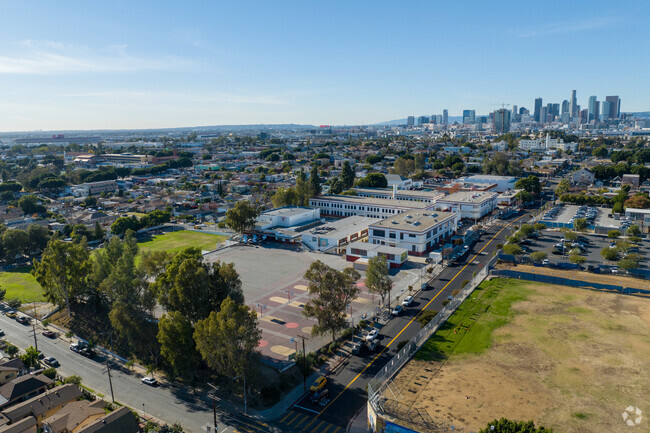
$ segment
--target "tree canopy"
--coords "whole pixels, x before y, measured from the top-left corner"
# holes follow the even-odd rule
[[[250,228],[254,225],[260,213],[260,209],[257,207],[252,205],[246,200],[242,200],[237,202],[235,206],[227,211],[224,221],[226,225],[236,232],[241,233]]]

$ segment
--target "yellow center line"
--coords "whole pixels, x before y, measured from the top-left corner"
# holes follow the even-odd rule
[[[420,310],[384,348],[384,349],[375,356],[350,382],[342,391],[331,400],[327,406],[326,406],[314,417],[317,418],[326,410],[351,386],[391,345],[413,322],[452,282],[464,271],[467,266],[471,264],[486,247],[503,231],[518,220],[527,215],[526,213],[507,224],[494,235],[475,255],[450,281],[423,307]]]

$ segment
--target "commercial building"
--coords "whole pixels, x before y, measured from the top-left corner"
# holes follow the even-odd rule
[[[340,252],[338,251],[332,251],[338,247],[342,247],[352,242],[364,239],[368,234],[368,229],[370,225],[382,220],[378,218],[370,218],[359,216],[352,216],[312,228],[302,233],[302,243],[306,245],[312,250]]]
[[[501,108],[494,112],[494,132],[497,134],[505,134],[510,131],[511,117],[511,112],[505,108]]]
[[[598,122],[598,111],[599,103],[597,100],[597,96],[590,96],[589,98],[588,109],[588,120],[589,122],[593,120],[597,122]]]
[[[408,252],[405,248],[392,247],[387,245],[373,244],[366,242],[353,242],[346,246],[346,260],[352,262],[366,262],[367,264],[368,259],[378,256],[385,256],[391,268],[399,268],[408,258]]]
[[[442,123],[443,125],[447,125],[448,123],[448,110],[446,109],[443,110],[442,119]]]
[[[459,213],[455,212],[413,210],[383,220],[370,225],[369,236],[369,243],[406,249],[409,254],[420,256],[428,253],[445,240],[455,234],[460,218]]]
[[[108,180],[106,181],[90,182],[71,187],[71,189],[73,196],[78,197],[85,197],[98,194],[105,193],[113,193],[118,190],[118,186],[116,180]]]
[[[322,215],[341,217],[356,216],[354,215],[376,218],[386,218],[406,211],[419,209],[424,210],[431,210],[436,206],[432,203],[428,203],[417,201],[410,201],[353,196],[339,195],[323,195],[310,198],[310,208],[319,208]]]
[[[429,203],[434,203],[438,199],[444,197],[444,193],[436,191],[416,190],[400,190],[395,185],[392,189],[384,188],[354,188],[354,190],[359,197],[368,197],[386,199],[410,201],[419,201]]]
[[[269,238],[279,242],[299,243],[301,239],[302,232],[323,223],[320,217],[320,210],[311,208],[290,206],[264,211],[258,218],[250,234]]]
[[[396,186],[400,189],[410,189],[413,185],[412,179],[400,175],[394,174],[386,174],[385,177],[386,178],[388,187]]]
[[[609,120],[611,115],[611,103],[607,100],[601,102],[601,120],[604,121]]]
[[[413,116],[408,116],[407,119],[407,126],[414,126],[415,122],[415,117]]]
[[[436,209],[443,211],[458,212],[463,219],[472,219],[477,220],[490,213],[497,207],[497,194],[494,192],[479,192],[461,191],[449,195],[441,199],[436,202]]]
[[[572,90],[571,92],[571,96],[569,104],[569,111],[570,117],[571,119],[575,119],[577,117],[578,113],[578,107],[577,103],[576,90]]]
[[[620,96],[606,96],[606,101],[610,103],[609,110],[609,118],[612,119],[619,119],[620,117],[620,105],[621,101],[619,97]]]
[[[541,97],[535,99],[534,108],[534,119],[536,122],[540,122],[540,117],[542,105],[543,101]]]
[[[484,175],[473,175],[457,180],[460,182],[472,183],[481,184],[496,184],[497,186],[494,192],[504,192],[513,189],[517,179],[512,176]]]

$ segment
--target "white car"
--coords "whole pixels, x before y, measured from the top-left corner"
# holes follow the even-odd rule
[[[413,299],[413,297],[411,296],[407,296],[402,302],[402,306],[406,307],[411,305],[410,304],[412,303]]]
[[[391,314],[395,316],[396,316],[400,315],[403,309],[403,307],[402,305],[398,305],[392,310]]]
[[[374,328],[370,331],[369,331],[365,338],[366,341],[370,341],[374,340],[377,337],[378,333],[378,329],[376,328]]]
[[[143,383],[151,386],[155,386],[157,383],[156,379],[152,377],[146,376],[147,377],[143,377],[141,380]]]
[[[550,261],[548,259],[544,259],[542,262],[543,265],[546,266],[550,264]]]

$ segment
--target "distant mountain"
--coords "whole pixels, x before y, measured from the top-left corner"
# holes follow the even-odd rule
[[[643,112],[631,112],[625,114],[630,115],[631,115],[638,118],[650,118],[650,111],[647,111]]]
[[[402,118],[404,119],[400,119],[382,122],[374,124],[372,125],[375,126],[393,126],[406,125],[407,123],[407,118]],[[461,122],[463,121],[462,116],[449,116],[448,119],[448,123]],[[417,121],[417,115],[416,117],[416,123]]]

